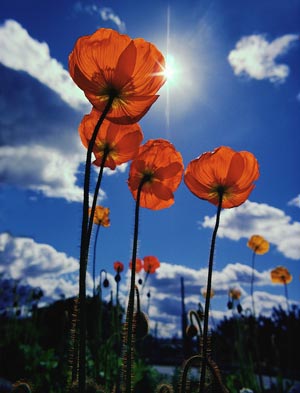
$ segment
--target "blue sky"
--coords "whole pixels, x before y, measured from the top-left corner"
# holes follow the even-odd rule
[[[185,166],[194,158],[221,145],[252,152],[260,163],[260,177],[248,201],[238,208],[222,211],[220,228],[216,246],[213,285],[216,294],[212,301],[212,314],[216,320],[231,313],[226,309],[228,288],[239,287],[243,294],[241,301],[244,308],[250,307],[251,250],[245,245],[252,234],[260,234],[270,242],[270,252],[256,257],[255,286],[256,311],[268,315],[273,306],[285,307],[284,288],[270,283],[270,270],[279,265],[285,265],[293,275],[293,282],[288,286],[290,302],[300,304],[300,189],[299,185],[300,55],[299,27],[300,5],[298,1],[231,1],[181,1],[124,2],[62,1],[58,7],[52,2],[3,0],[0,12],[0,112],[0,272],[25,284],[43,288],[46,300],[58,299],[61,293],[71,297],[77,292],[78,262],[80,239],[82,191],[85,151],[80,142],[77,129],[83,115],[90,112],[90,105],[70,78],[68,72],[68,56],[79,36],[93,33],[99,27],[113,28],[134,38],[141,37],[154,43],[174,65],[175,75],[160,91],[160,97],[140,123],[144,134],[144,141],[155,138],[168,138],[182,154]],[[180,322],[180,276],[185,278],[187,308],[195,307],[202,298],[200,292],[206,281],[210,241],[216,210],[214,206],[194,197],[182,182],[175,195],[175,203],[171,208],[159,211],[141,210],[138,256],[155,255],[161,262],[161,267],[146,283],[151,290],[150,317],[153,327],[156,320],[159,335],[177,334]],[[100,228],[96,270],[107,269],[114,290],[112,263],[119,260],[127,267],[131,256],[134,216],[134,201],[126,184],[129,165],[123,165],[115,171],[105,171],[99,203],[111,209],[111,228]],[[125,300],[127,290],[126,273],[123,273],[121,289]],[[90,275],[87,287],[93,288]],[[88,269],[91,273],[92,253]]]

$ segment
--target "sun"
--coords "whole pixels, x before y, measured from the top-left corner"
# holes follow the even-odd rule
[[[166,59],[166,63],[165,67],[163,71],[163,74],[167,80],[167,81],[174,82],[175,82],[180,72],[179,66],[175,59],[173,55],[168,54],[167,58]]]

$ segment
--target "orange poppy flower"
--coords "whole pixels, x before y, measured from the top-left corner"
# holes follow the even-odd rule
[[[101,164],[103,156],[105,152],[107,156],[104,166],[114,170],[118,164],[119,165],[133,159],[138,153],[140,145],[143,139],[143,134],[140,127],[137,123],[129,125],[120,125],[112,123],[108,120],[104,120],[97,135],[93,149],[96,159],[93,163],[99,167]],[[99,119],[100,114],[97,110],[93,108],[90,114],[84,116],[79,127],[79,133],[82,143],[87,149],[91,138],[96,124]]]
[[[171,206],[174,202],[174,197],[173,193],[178,187],[182,179],[183,165],[182,156],[169,141],[160,139],[150,140],[140,147],[138,156],[132,161],[129,174],[128,185],[133,196],[136,200],[139,186],[143,183],[140,200],[140,206],[155,210],[161,209]]]
[[[262,255],[268,252],[270,247],[269,242],[259,235],[253,235],[249,240],[247,243],[247,245],[253,252],[257,254]]]
[[[115,271],[118,273],[122,272],[124,269],[124,264],[121,262],[120,261],[116,261],[113,266]]]
[[[142,269],[143,267],[142,260],[138,258],[136,260],[136,273],[139,273]],[[130,269],[132,269],[132,261],[130,261],[129,266]]]
[[[219,196],[222,192],[222,208],[230,208],[238,206],[246,201],[254,187],[253,182],[259,178],[259,168],[258,163],[255,157],[252,153],[245,151],[237,152],[229,147],[222,146],[211,152],[207,152],[203,154],[189,163],[186,169],[184,179],[185,183],[192,193],[201,199],[207,200],[218,207],[219,201]]]
[[[93,222],[97,225],[105,227],[109,227],[110,225],[110,221],[109,217],[110,209],[108,208],[103,207],[99,205],[95,207],[95,211],[94,215]],[[89,208],[89,215],[91,212],[91,208]]]
[[[157,257],[153,256],[147,256],[143,258],[144,264],[144,269],[146,272],[151,274],[155,273],[156,269],[160,267],[160,263]]]
[[[229,291],[229,297],[234,300],[236,300],[240,299],[241,295],[241,291],[239,289],[235,288],[231,288]]]
[[[143,117],[158,97],[156,94],[165,81],[164,71],[165,63],[164,57],[153,44],[141,38],[134,39],[110,29],[100,28],[94,34],[81,37],[77,40],[73,50],[69,56],[69,72],[74,81],[84,92],[89,101],[102,113],[109,99],[113,99],[112,107],[105,118],[115,123],[124,124],[135,123]]]
[[[286,268],[282,266],[279,266],[277,267],[271,271],[271,281],[274,283],[283,284],[287,284],[291,282],[292,280],[292,276]]]

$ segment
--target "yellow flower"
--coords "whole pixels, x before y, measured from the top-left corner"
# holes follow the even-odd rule
[[[271,271],[271,279],[273,283],[282,284],[287,284],[291,282],[293,277],[292,276],[286,268],[282,266],[279,266],[277,267]]]
[[[247,243],[247,245],[253,252],[257,254],[262,255],[268,252],[270,247],[269,243],[266,239],[259,235],[253,235],[249,240]]]
[[[96,206],[93,220],[94,224],[105,227],[109,227],[110,225],[110,221],[109,217],[110,209],[108,208],[103,207],[99,205],[100,206]],[[89,215],[91,212],[91,207],[89,210]]]

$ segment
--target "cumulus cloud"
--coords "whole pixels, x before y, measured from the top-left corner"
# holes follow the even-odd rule
[[[230,52],[228,56],[228,60],[236,75],[246,75],[257,80],[268,79],[272,82],[284,82],[289,74],[289,65],[276,63],[277,58],[285,54],[295,42],[299,40],[299,36],[295,34],[288,34],[277,38],[270,42],[269,43],[264,35],[252,35],[241,38],[237,43],[235,49]]]
[[[181,277],[184,281],[185,293],[185,303],[186,311],[192,309],[197,310],[200,301],[204,307],[204,299],[201,293],[201,289],[206,288],[207,278],[207,267],[197,270],[181,265],[176,265],[164,262],[161,262],[161,266],[155,273],[149,276],[141,297],[142,301],[143,310],[149,313],[152,328],[153,330],[157,322],[158,335],[168,337],[174,335],[181,335]],[[231,311],[226,309],[229,288],[240,288],[243,298],[248,299],[252,273],[252,267],[239,263],[230,263],[220,270],[215,269],[213,275],[212,286],[215,292],[215,298],[221,299],[225,307],[221,310],[213,310],[212,315],[216,322],[226,316],[232,315]],[[254,270],[255,286],[256,288],[272,284],[270,280],[270,270],[261,272]],[[125,294],[129,286],[129,272],[127,272],[126,280],[122,285],[122,293]],[[271,309],[279,304],[274,299]],[[142,271],[138,276],[144,279],[144,275]],[[150,291],[150,302],[146,294]],[[245,307],[248,307],[248,303],[245,303]]]
[[[48,303],[58,299],[63,295],[67,298],[77,295],[78,291],[78,260],[56,250],[52,246],[38,243],[31,238],[15,237],[7,233],[1,233],[0,238],[0,275],[4,274],[7,279],[17,280],[20,290],[26,286],[33,288],[41,288],[44,294],[41,302]],[[142,310],[149,314],[152,333],[156,327],[160,337],[181,336],[181,277],[184,277],[185,291],[185,301],[186,311],[192,309],[197,310],[200,301],[204,306],[204,299],[200,293],[202,287],[206,285],[207,273],[207,268],[198,270],[163,262],[155,274],[149,276],[145,287],[141,295]],[[238,263],[226,265],[223,269],[214,271],[213,280],[213,286],[215,293],[213,304],[215,299],[221,299],[224,306],[221,310],[212,308],[212,322],[220,320],[227,316],[231,316],[232,312],[226,308],[228,289],[232,287],[241,289],[242,294],[241,303],[244,310],[252,307],[249,292],[252,271],[249,266]],[[284,296],[277,296],[261,291],[255,291],[254,296],[257,314],[270,315],[273,308],[280,304],[284,309],[286,302]],[[127,305],[130,273],[128,269],[124,278],[122,277],[120,288],[120,302],[125,308]],[[259,272],[255,270],[255,287],[266,285],[271,285],[269,271]],[[103,288],[103,297],[109,302],[111,289],[116,294],[116,285],[113,275],[107,274],[110,286],[106,292]],[[87,273],[87,284],[88,294],[91,294],[93,286],[91,276]],[[145,278],[143,274],[139,272],[138,277]],[[145,295],[150,292],[150,299]],[[296,302],[290,300],[291,304]]]
[[[64,253],[59,252],[49,245],[37,243],[32,238],[18,237],[14,237],[6,232],[0,235],[0,272],[7,277],[18,281],[24,285],[28,285],[32,287],[40,287],[44,293],[43,301],[51,301],[59,298],[62,294],[68,297],[75,296],[78,292],[78,272],[79,266],[78,262],[75,258],[69,257]],[[91,288],[91,281],[89,276],[88,283],[89,288]]]
[[[239,240],[242,238],[248,238],[254,234],[259,234],[265,237],[268,241],[276,246],[277,251],[284,255],[285,257],[296,260],[300,260],[300,222],[294,221],[281,210],[266,204],[262,204],[246,201],[244,204],[234,209],[227,209],[222,212],[222,217],[218,233],[218,236],[222,238],[228,238],[232,240]],[[204,221],[199,224],[205,228],[213,228],[215,224],[215,216],[211,217],[205,216]]]
[[[288,204],[290,206],[294,206],[300,208],[300,194],[298,195],[294,198],[289,201]]]
[[[24,72],[18,72],[0,65],[2,80],[0,91],[0,184],[14,186],[39,191],[49,197],[55,197],[64,198],[69,201],[82,201],[82,190],[77,184],[77,175],[78,167],[85,157],[85,150],[81,145],[78,135],[77,128],[81,118],[81,114],[69,106],[54,92]]]
[[[0,62],[7,67],[20,71],[24,71],[44,84],[57,93],[61,98],[65,102],[72,107],[78,109],[84,109],[88,107],[87,101],[83,93],[74,83],[69,75],[68,71],[64,69],[63,65],[55,59],[51,57],[49,46],[44,42],[40,42],[31,37],[25,29],[15,20],[6,20],[0,27],[0,44],[1,48],[0,57]]]
[[[19,30],[28,42],[28,46],[33,48],[28,55],[25,43],[22,50],[13,43],[11,49],[4,46],[0,55],[0,59],[5,65],[0,64],[1,81],[0,90],[0,184],[34,190],[42,193],[48,197],[63,198],[71,202],[81,202],[83,193],[78,184],[78,177],[83,178],[83,174],[79,172],[80,165],[85,159],[85,149],[81,144],[77,129],[83,114],[81,110],[76,109],[77,104],[72,101],[64,100],[59,91],[52,90],[51,82],[52,74],[60,72],[60,67],[52,69],[47,68],[47,81],[35,74],[35,68],[30,69],[30,55],[34,60],[34,64],[39,63],[43,71],[48,67],[39,60],[38,53],[43,47],[29,36],[16,21],[9,21],[0,28],[0,42],[5,41],[10,28],[14,28],[17,35]],[[107,171],[109,175],[126,171],[126,164],[114,171]],[[54,84],[61,87],[63,91],[67,92],[68,88],[57,79]],[[105,197],[105,193],[100,189],[99,201]],[[70,89],[70,96],[76,97],[75,93]],[[99,169],[95,167],[94,176],[98,173]],[[23,63],[19,65],[20,57]],[[40,56],[45,59],[45,54]],[[64,70],[63,74],[68,72]]]
[[[92,15],[100,16],[103,21],[111,21],[117,28],[123,34],[126,30],[126,25],[121,19],[113,10],[113,9],[106,7],[99,7],[98,5],[94,4],[83,4],[82,2],[78,1],[79,2],[75,3],[74,8],[76,12],[84,12],[89,14]]]

